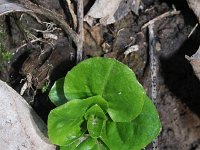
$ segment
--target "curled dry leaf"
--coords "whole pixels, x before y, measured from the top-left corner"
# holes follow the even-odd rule
[[[195,74],[198,78],[200,81],[200,46],[199,48],[195,54],[190,57],[186,55],[185,58],[186,56],[186,58],[190,63],[191,64]]]
[[[121,19],[128,14],[128,12],[132,11],[137,14],[138,14],[139,4],[140,6],[140,0],[109,0],[111,1],[103,0],[96,0],[94,4],[89,11],[85,17],[85,21],[86,21],[91,25],[93,25],[94,19],[100,19],[100,23],[104,25],[110,24],[115,22]]]

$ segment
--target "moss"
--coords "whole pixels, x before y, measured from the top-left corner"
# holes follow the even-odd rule
[[[6,50],[6,48],[4,44],[5,37],[5,33],[2,28],[1,26],[0,28],[0,71],[4,68],[6,63],[11,60],[12,56],[12,53]]]

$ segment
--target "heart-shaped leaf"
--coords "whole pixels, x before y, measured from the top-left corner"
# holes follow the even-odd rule
[[[106,122],[106,126],[103,131],[102,136],[101,138],[108,147],[113,150],[119,149],[126,150],[140,150],[149,144],[159,133],[161,129],[161,125],[160,123],[158,114],[155,107],[149,98],[146,95],[144,106],[140,115],[134,120],[130,122],[126,123],[117,123],[109,121]]]
[[[79,99],[90,97],[95,95],[99,95],[103,97],[108,103],[108,113],[113,121],[118,122],[128,122],[136,118],[140,113],[142,109],[144,103],[145,91],[137,80],[133,71],[123,64],[113,59],[105,58],[98,58],[94,58],[88,59],[80,63],[76,66],[70,71],[68,73],[66,77],[65,76],[64,91],[65,95],[68,100]]]

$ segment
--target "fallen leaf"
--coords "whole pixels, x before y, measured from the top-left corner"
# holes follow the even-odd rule
[[[194,54],[190,57],[186,55],[185,57],[190,63],[191,64],[195,74],[198,78],[200,81],[200,46],[199,48],[195,54]]]
[[[140,3],[140,0],[109,0],[111,1],[103,0],[96,0],[94,4],[89,11],[85,17],[85,21],[87,21],[92,26],[95,19],[100,19],[100,23],[104,25],[110,24],[115,22],[121,19],[125,16],[131,11],[132,11],[136,14],[138,14],[139,7]]]

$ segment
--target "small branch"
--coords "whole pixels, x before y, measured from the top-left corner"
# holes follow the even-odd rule
[[[77,27],[77,17],[73,9],[72,2],[71,4],[71,0],[66,0],[66,2],[67,4],[72,17],[74,28],[75,30]]]
[[[193,28],[189,34],[188,37],[189,39],[190,37],[194,32],[198,26],[198,22]]]
[[[152,24],[153,24],[157,21],[162,19],[166,17],[175,15],[180,14],[180,11],[172,10],[174,11],[169,11],[159,16],[158,16],[155,18],[144,24],[141,29],[143,29],[147,27]]]
[[[78,27],[78,31],[79,39],[80,39],[78,44],[77,47],[77,60],[76,58],[77,63],[81,61],[82,60],[83,46],[84,37],[83,22],[84,13],[83,4],[83,0],[78,0],[77,3],[77,11]]]
[[[151,84],[151,98],[155,105],[157,106],[157,84],[158,76],[157,78],[158,70],[158,59],[156,55],[156,40],[153,28],[154,28],[154,24],[150,24],[148,25],[149,33],[149,48],[150,62]],[[155,139],[153,142],[153,150],[158,150],[158,139]]]
[[[69,6],[66,1],[67,0],[58,0],[61,8],[62,8],[63,11],[66,17],[65,17],[68,24],[72,27],[74,27],[73,22],[72,16],[69,10],[69,7],[67,6]]]

